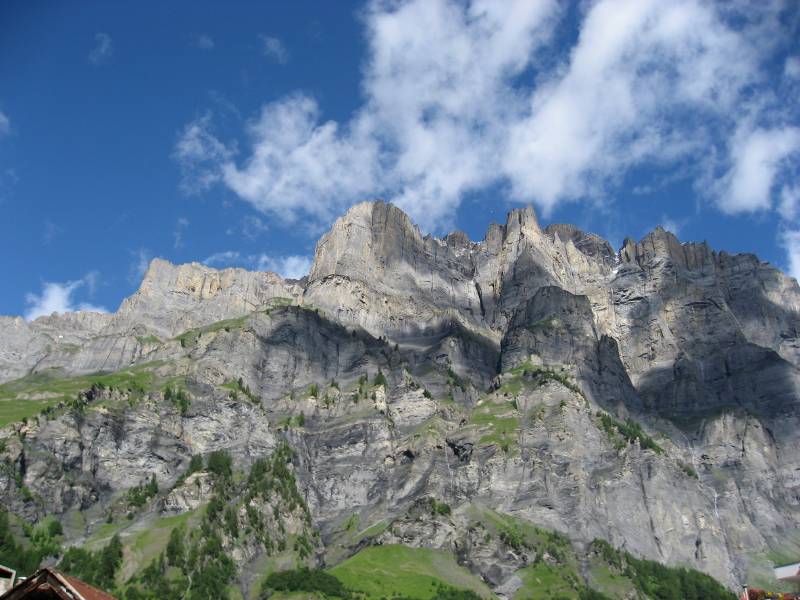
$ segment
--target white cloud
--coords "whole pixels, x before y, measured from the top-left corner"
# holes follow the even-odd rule
[[[723,189],[718,199],[718,204],[723,211],[729,213],[750,212],[772,208],[772,189],[782,163],[800,150],[800,128],[787,127],[775,129],[758,129],[739,132],[734,138],[731,152],[733,163],[723,182]]]
[[[152,256],[149,250],[145,248],[140,248],[131,254],[133,259],[129,267],[128,278],[129,283],[135,285],[141,282],[149,266]]]
[[[389,2],[374,0],[364,14],[368,56],[362,77],[363,104],[346,123],[325,120],[314,98],[297,93],[266,104],[245,129],[250,145],[244,158],[237,161],[235,145],[221,142],[212,131],[210,114],[188,124],[175,149],[188,189],[202,190],[220,182],[257,209],[289,222],[299,220],[325,222],[359,199],[381,196],[402,206],[426,229],[446,227],[465,195],[495,186],[510,190],[512,197],[548,210],[566,201],[603,199],[632,168],[654,166],[679,170],[697,181],[724,176],[740,158],[733,140],[743,121],[773,128],[784,121],[772,92],[766,89],[761,65],[779,38],[772,26],[778,5],[768,3],[731,16],[738,6],[691,0],[602,0],[584,5],[577,41],[569,48],[558,34],[565,5],[554,0],[512,2],[428,0]],[[773,181],[784,164],[778,159],[761,165],[774,165]],[[704,187],[719,194],[721,184]]]
[[[279,64],[286,64],[289,59],[289,54],[281,40],[276,37],[261,34],[259,37],[262,45],[262,50],[265,56],[271,60]]]
[[[63,232],[62,228],[56,224],[48,220],[46,220],[43,225],[42,242],[43,245],[49,245],[59,234]]]
[[[676,220],[666,215],[662,215],[660,224],[662,228],[672,233],[677,237],[679,237],[681,229],[685,223],[685,220]]]
[[[328,219],[337,209],[332,199],[341,198],[340,203],[372,193],[377,183],[374,144],[369,138],[361,140],[359,135],[340,135],[338,125],[332,121],[318,125],[319,112],[316,102],[305,96],[297,95],[282,101],[265,106],[259,118],[249,124],[248,132],[253,142],[252,154],[241,167],[229,160],[222,164],[218,175],[228,187],[261,211],[273,213],[287,221],[294,221],[299,209]]]
[[[299,279],[309,273],[312,261],[309,257],[296,255],[280,256],[271,256],[266,254],[250,255],[243,255],[237,251],[224,251],[213,254],[204,260],[204,264],[215,267],[222,267],[241,266],[262,271],[269,271],[274,272],[287,279]]]
[[[90,295],[92,295],[96,284],[96,273],[89,273],[83,279],[61,283],[46,282],[43,285],[41,294],[27,293],[25,297],[25,301],[28,307],[25,313],[25,319],[30,320],[55,313],[64,313],[78,311],[109,312],[103,307],[84,302],[76,302],[74,296],[79,289],[86,286]]]
[[[299,279],[309,274],[312,261],[309,257],[295,255],[274,257],[262,254],[258,258],[258,270],[271,271],[277,273],[283,277],[289,279]]]
[[[781,241],[786,251],[788,260],[788,271],[791,276],[800,281],[800,231],[796,230],[787,230],[782,233]]]
[[[181,217],[177,220],[175,228],[173,231],[174,248],[180,248],[184,246],[183,239],[183,234],[190,224],[189,220],[183,217]]]
[[[786,61],[784,67],[784,75],[789,78],[794,79],[800,79],[800,57],[796,56],[790,56]]]
[[[186,125],[179,137],[172,155],[179,165],[182,173],[181,187],[184,192],[189,194],[202,192],[208,189],[220,179],[219,164],[230,160],[234,152],[219,141],[213,134],[211,130],[211,116],[209,112],[194,121]]]
[[[795,185],[785,185],[782,187],[779,207],[778,209],[781,216],[784,220],[791,221],[795,221],[800,215],[800,184]]]
[[[0,137],[9,134],[11,129],[10,124],[10,120],[4,112],[0,111]]]
[[[97,33],[95,36],[95,46],[91,51],[88,57],[89,62],[93,65],[97,66],[108,63],[112,57],[113,51],[112,38],[106,33]]]
[[[214,49],[215,43],[212,37],[206,34],[196,34],[192,39],[192,45],[197,48],[209,50]]]

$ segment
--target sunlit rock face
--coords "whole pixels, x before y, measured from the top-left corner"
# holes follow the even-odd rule
[[[317,564],[331,564],[374,542],[450,549],[503,596],[511,596],[520,578],[514,573],[534,557],[510,556],[469,528],[473,507],[503,512],[564,533],[578,545],[600,537],[636,555],[704,570],[732,587],[749,572],[763,572],[769,553],[800,551],[796,532],[800,526],[800,371],[800,291],[796,281],[751,255],[729,255],[702,244],[683,244],[660,227],[639,242],[628,239],[617,253],[603,239],[569,225],[540,226],[532,209],[515,210],[476,243],[458,231],[441,239],[423,235],[401,210],[383,202],[354,205],[318,242],[309,277],[291,282],[269,273],[153,261],[140,287],[114,314],[76,313],[35,319],[0,318],[0,378],[4,399],[46,406],[46,412],[2,428],[0,496],[8,510],[31,520],[54,514],[66,521],[79,512],[87,522],[65,533],[77,543],[91,536],[126,491],[154,473],[163,492],[151,509],[132,516],[132,523],[189,512],[208,502],[211,487],[205,471],[184,476],[191,457],[225,449],[243,472],[285,442],[294,451],[291,466],[305,509],[258,501],[253,510],[281,511],[292,532],[319,531],[312,555]],[[251,573],[265,550],[248,538],[247,544],[226,540],[243,573]],[[453,514],[432,519],[415,513],[430,497],[449,504]],[[374,534],[350,537],[342,523],[383,524]],[[618,429],[629,418],[641,435]],[[166,388],[186,390],[180,402]]]

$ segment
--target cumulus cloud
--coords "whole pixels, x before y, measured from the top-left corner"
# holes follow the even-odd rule
[[[297,93],[266,104],[246,126],[247,151],[240,157],[235,143],[222,142],[213,132],[210,112],[188,125],[175,146],[187,188],[201,190],[220,183],[259,210],[291,223],[300,218],[325,222],[356,201],[379,195],[398,204],[427,229],[446,227],[465,195],[498,186],[519,202],[533,202],[546,212],[565,201],[603,201],[631,169],[644,166],[666,167],[696,181],[698,188],[729,212],[771,205],[769,199],[793,146],[791,117],[765,81],[762,67],[781,37],[774,20],[781,4],[767,2],[740,12],[736,3],[707,3],[700,0],[601,0],[581,7],[577,40],[564,39],[565,4],[553,0],[512,2],[428,0],[373,1],[363,17],[368,51],[362,79],[363,104],[347,122],[326,121],[314,97]],[[778,149],[765,149],[758,141],[761,132],[780,144]]]
[[[151,252],[145,248],[139,248],[138,250],[131,252],[132,260],[129,267],[128,276],[128,282],[134,285],[137,284],[141,281],[148,269],[152,256]]]
[[[262,34],[259,37],[261,44],[263,54],[269,59],[279,64],[286,64],[289,59],[289,54],[287,49],[279,38]]]
[[[113,55],[113,51],[112,38],[106,33],[97,33],[95,36],[95,45],[88,56],[88,60],[90,64],[97,66],[108,63]]]
[[[723,211],[730,213],[752,212],[769,209],[772,203],[772,189],[782,163],[800,150],[800,128],[789,127],[769,130],[757,129],[737,134],[732,143],[732,166],[724,180],[723,190],[717,202]]]
[[[308,256],[292,255],[275,256],[264,254],[256,254],[244,255],[237,251],[230,251],[217,252],[202,261],[209,266],[220,267],[242,266],[262,271],[270,271],[278,274],[284,278],[291,279],[300,279],[309,273],[312,261]]]
[[[108,312],[104,307],[95,305],[85,302],[77,302],[74,297],[80,288],[86,288],[88,294],[93,295],[96,282],[96,273],[89,273],[81,279],[62,283],[47,282],[43,284],[41,294],[27,293],[25,297],[27,308],[24,315],[27,320],[31,320],[56,313],[64,313],[77,311]]]

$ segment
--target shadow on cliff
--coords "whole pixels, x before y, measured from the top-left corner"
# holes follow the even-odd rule
[[[637,380],[637,388],[645,410],[678,422],[702,418],[727,410],[743,410],[752,414],[774,418],[783,415],[797,415],[800,411],[800,370],[779,356],[775,351],[746,342],[738,345],[721,349],[700,361],[681,353],[671,366],[651,369]]]

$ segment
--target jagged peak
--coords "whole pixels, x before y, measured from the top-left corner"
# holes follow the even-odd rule
[[[526,207],[514,209],[507,214],[506,227],[507,231],[518,229],[525,231],[531,231],[540,232],[541,230],[536,213],[532,205],[527,205]]]

